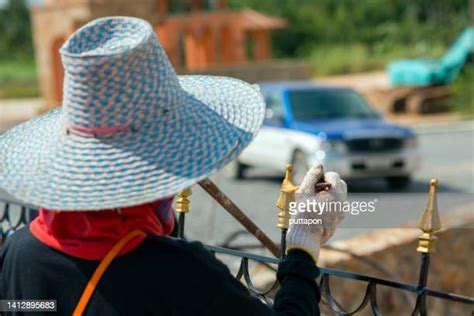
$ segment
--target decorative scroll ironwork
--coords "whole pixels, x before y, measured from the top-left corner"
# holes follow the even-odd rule
[[[0,244],[11,234],[17,229],[28,223],[36,216],[37,212],[35,208],[12,200],[8,200],[4,198],[0,198]]]
[[[381,315],[377,300],[377,285],[396,289],[416,294],[417,300],[411,315],[427,315],[426,297],[432,297],[468,305],[474,307],[474,298],[426,288],[428,276],[430,259],[430,253],[435,252],[434,244],[436,240],[434,233],[441,229],[437,206],[436,192],[438,181],[433,179],[430,184],[430,190],[427,204],[418,226],[422,232],[419,238],[419,244],[417,251],[421,252],[422,258],[418,285],[413,285],[385,279],[372,277],[356,273],[333,269],[321,268],[321,277],[319,281],[319,287],[324,300],[337,315],[353,315],[361,311],[369,304],[373,315]],[[271,300],[266,296],[278,287],[277,280],[267,289],[258,289],[252,281],[249,271],[249,260],[264,264],[278,264],[280,259],[267,257],[227,248],[207,245],[207,249],[216,254],[228,255],[240,258],[240,267],[235,277],[239,280],[243,280],[252,294],[261,298],[266,304],[271,304]],[[351,311],[345,310],[333,296],[330,289],[330,277],[355,280],[367,283],[365,294],[363,298],[356,308]],[[279,253],[284,254],[286,246],[287,219],[285,206],[294,199],[294,194],[297,188],[291,181],[292,166],[287,166],[285,178],[281,187],[279,198],[276,205],[280,209],[277,227],[282,230],[281,248]]]
[[[381,315],[377,298],[378,285],[415,294],[417,299],[412,315],[427,315],[426,297],[431,297],[467,305],[474,308],[474,298],[470,297],[432,289],[426,288],[430,261],[430,254],[434,252],[435,232],[441,228],[437,209],[436,194],[437,180],[432,180],[427,205],[419,224],[422,234],[420,238],[418,250],[422,257],[420,270],[419,281],[417,285],[403,283],[399,282],[336,269],[320,268],[321,275],[318,281],[322,297],[329,307],[338,315],[354,315],[369,306],[374,315]],[[268,266],[278,265],[280,259],[255,254],[229,248],[210,245],[206,245],[207,250],[216,255],[226,255],[240,259],[240,266],[235,276],[236,278],[245,282],[251,294],[261,298],[265,303],[272,305],[272,300],[270,296],[278,286],[277,280],[266,289],[259,289],[253,282],[250,274],[249,263],[251,261]],[[26,224],[36,216],[37,212],[33,207],[9,200],[0,198],[0,226],[2,241],[17,229]],[[332,294],[330,284],[331,278],[360,281],[367,284],[363,298],[357,306],[351,311],[345,310]],[[179,212],[180,238],[184,236],[185,217],[190,205],[189,198],[191,191],[188,189],[178,195],[177,206]],[[286,238],[286,227],[282,227],[282,240],[280,253],[284,253]],[[291,168],[286,176],[291,181]],[[16,207],[16,217],[12,213],[12,209]],[[287,186],[282,186],[283,191]]]

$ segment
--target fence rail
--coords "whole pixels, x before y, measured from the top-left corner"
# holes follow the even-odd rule
[[[426,297],[431,297],[467,305],[471,307],[474,314],[474,298],[433,289],[427,287],[430,259],[430,255],[434,250],[435,237],[434,233],[441,228],[437,209],[436,194],[437,181],[433,180],[430,189],[427,206],[420,221],[419,226],[422,231],[417,251],[421,253],[421,263],[418,284],[409,284],[336,269],[320,268],[321,274],[319,285],[322,297],[329,307],[338,315],[354,315],[369,306],[374,315],[381,315],[377,298],[377,291],[379,285],[415,294],[417,299],[411,315],[427,315]],[[250,275],[249,262],[255,262],[269,266],[278,264],[281,259],[259,255],[234,249],[210,245],[206,245],[207,249],[214,254],[231,256],[240,259],[240,266],[235,276],[238,279],[244,281],[251,293],[270,305],[272,304],[271,294],[278,286],[276,281],[267,288],[261,289],[254,284]],[[22,204],[16,201],[0,198],[0,218],[1,238],[0,243],[20,227],[27,224],[37,215],[37,211],[33,206]],[[330,287],[330,282],[332,278],[348,279],[367,283],[364,296],[358,305],[351,311],[346,311],[334,297]],[[281,211],[279,215],[279,226],[282,230],[282,236],[280,253],[284,254],[286,238],[286,231],[287,227],[285,223],[287,216],[285,207],[291,199],[291,192],[284,190],[289,188],[294,189],[294,187],[283,185],[279,204]],[[185,226],[185,218],[190,209],[190,204],[188,197],[192,194],[189,188],[178,195],[177,210],[179,214],[179,238],[184,238]]]

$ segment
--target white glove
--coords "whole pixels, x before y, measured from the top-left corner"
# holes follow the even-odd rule
[[[321,165],[316,165],[307,172],[295,195],[296,209],[292,210],[292,215],[289,230],[287,236],[287,251],[293,249],[300,249],[310,254],[317,263],[321,246],[334,234],[336,227],[342,220],[345,214],[342,209],[342,204],[347,200],[347,186],[337,173],[331,172],[323,173],[323,168]],[[329,190],[316,193],[315,184],[324,176],[324,181],[331,184]],[[316,223],[319,218],[323,223]]]

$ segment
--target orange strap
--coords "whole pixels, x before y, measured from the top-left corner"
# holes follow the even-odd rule
[[[94,292],[96,287],[105,271],[113,260],[118,254],[130,241],[139,236],[143,236],[146,234],[142,231],[138,230],[133,230],[125,236],[119,241],[113,247],[102,260],[94,272],[92,276],[88,282],[76,307],[73,313],[73,316],[81,316],[86,308],[89,301]]]

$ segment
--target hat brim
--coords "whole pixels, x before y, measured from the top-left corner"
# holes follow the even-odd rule
[[[222,77],[200,76],[179,76],[179,81],[186,94],[186,101],[146,128],[135,131],[96,136],[66,133],[62,109],[55,110],[18,126],[0,136],[0,187],[19,200],[53,210],[97,210],[124,207],[145,203],[176,194],[181,190],[192,185],[221,168],[236,157],[250,143],[262,124],[265,106],[261,95],[256,88],[240,80]]]

